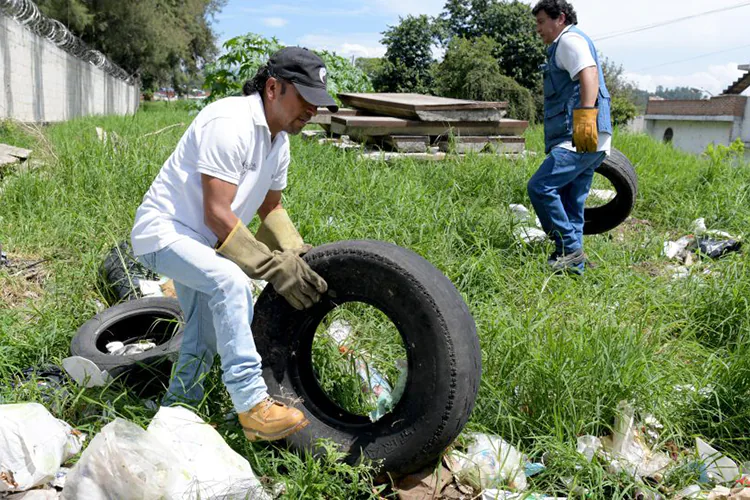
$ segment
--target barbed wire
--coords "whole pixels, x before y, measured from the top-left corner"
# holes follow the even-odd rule
[[[33,32],[53,43],[70,54],[95,66],[110,75],[125,81],[129,84],[134,84],[137,79],[112,62],[102,53],[87,46],[81,39],[76,36],[64,25],[59,21],[45,17],[34,2],[30,0],[0,0],[0,11],[24,25]]]

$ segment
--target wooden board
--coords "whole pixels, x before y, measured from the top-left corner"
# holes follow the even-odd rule
[[[350,107],[382,115],[412,119],[431,122],[439,122],[474,121],[478,122],[497,121],[505,117],[508,102],[473,101],[431,96],[412,93],[339,93],[339,97],[343,103]]]
[[[344,134],[354,137],[400,135],[407,135],[416,136],[420,135],[439,136],[452,134],[456,136],[476,136],[521,135],[528,126],[528,122],[524,121],[504,119],[494,122],[462,122],[446,123],[426,122],[390,117],[360,116],[344,117],[332,116],[331,121],[331,132],[338,134]]]
[[[313,124],[326,125],[330,125],[331,121],[331,116],[355,116],[363,114],[363,112],[359,110],[347,108],[340,108],[337,113],[332,113],[328,108],[322,107],[317,108],[317,115],[310,119],[308,123]]]
[[[485,151],[499,153],[522,153],[525,149],[525,138],[517,136],[471,136],[469,137],[457,137],[453,141],[445,140],[438,142],[439,151],[445,152],[452,151],[461,154],[472,152],[476,153]]]
[[[430,140],[429,136],[393,135],[384,137],[384,142],[397,151],[407,153],[422,153],[426,152],[429,146]]]

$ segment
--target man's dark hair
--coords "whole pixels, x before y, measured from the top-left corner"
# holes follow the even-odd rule
[[[565,21],[566,25],[577,24],[577,15],[572,5],[565,0],[539,0],[532,10],[532,14],[536,16],[540,11],[544,10],[547,15],[552,19],[558,19],[561,14],[565,14]]]
[[[262,97],[267,80],[274,75],[268,69],[266,64],[258,69],[255,76],[251,79],[246,81],[242,89],[243,95],[247,96],[256,92],[260,93]],[[284,95],[286,91],[286,83],[283,79],[277,78],[281,83],[281,95]]]

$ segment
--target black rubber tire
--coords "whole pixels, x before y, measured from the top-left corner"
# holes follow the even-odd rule
[[[111,248],[98,270],[104,285],[105,295],[111,306],[123,301],[138,299],[142,297],[141,291],[137,284],[139,278],[154,280],[158,280],[158,275],[143,266],[135,258],[129,241],[126,240]]]
[[[596,207],[586,208],[584,212],[584,224],[583,233],[589,235],[603,233],[615,228],[627,219],[634,207],[637,194],[637,176],[632,164],[623,153],[612,147],[611,153],[596,170],[595,174],[602,175],[610,181],[616,192],[616,196],[604,205]]]
[[[71,353],[91,360],[100,368],[115,376],[136,365],[152,365],[165,359],[172,361],[177,359],[182,339],[183,315],[177,299],[158,297],[148,297],[128,301],[109,308],[97,314],[79,328],[71,343]],[[108,354],[106,344],[111,341],[118,340],[126,343],[145,338],[157,338],[157,347],[139,354],[120,356]]]
[[[397,473],[413,472],[434,461],[458,435],[467,421],[474,406],[481,375],[481,353],[474,321],[464,301],[449,279],[422,257],[401,247],[378,241],[343,241],[317,247],[303,257],[327,282],[330,289],[320,302],[306,311],[296,311],[268,285],[256,302],[253,329],[255,341],[263,360],[263,373],[271,395],[295,399],[310,421],[307,427],[286,439],[294,450],[314,450],[314,441],[323,437],[332,440],[347,454],[346,462],[355,463],[363,456],[382,462],[382,471]],[[403,396],[393,410],[374,423],[366,417],[347,412],[331,401],[319,386],[312,367],[312,344],[316,329],[326,315],[338,305],[351,301],[367,303],[383,312],[400,332],[407,352],[408,376]]]

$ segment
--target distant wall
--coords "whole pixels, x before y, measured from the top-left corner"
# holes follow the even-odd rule
[[[646,116],[646,128],[649,135],[660,141],[664,140],[667,129],[671,130],[672,137],[671,141],[677,148],[690,153],[699,154],[703,153],[709,144],[720,144],[727,145],[731,142],[731,138],[734,121],[704,121],[670,120],[663,119],[653,120]]]
[[[58,122],[81,116],[101,114],[115,114],[122,115],[135,113],[139,105],[140,94],[138,81],[130,82],[106,72],[101,68],[64,50],[50,40],[39,35],[19,22],[0,11],[0,104],[0,119],[10,118],[25,122]]]

